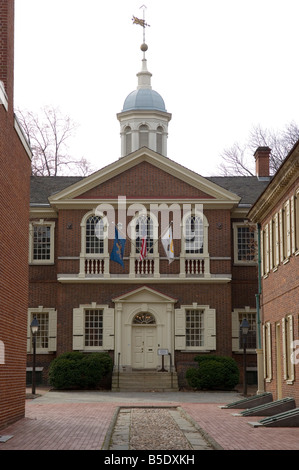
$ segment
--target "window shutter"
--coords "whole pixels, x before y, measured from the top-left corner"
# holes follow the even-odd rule
[[[84,348],[84,314],[82,310],[78,308],[73,310],[73,350],[83,350]]]
[[[49,343],[48,347],[49,351],[56,351],[57,347],[57,343],[56,339],[57,335],[57,311],[54,310],[49,312]]]
[[[286,347],[287,349],[286,338],[286,323],[285,318],[282,318],[282,329],[283,347],[283,358],[284,376],[285,381],[287,378],[287,352]]]
[[[288,345],[289,350],[288,351],[288,355],[289,369],[290,367],[288,379],[292,381],[296,380],[295,379],[295,365],[292,361],[291,359],[292,349],[292,344],[294,336],[293,333],[293,317],[292,315],[288,315],[288,317],[289,337],[290,341]]]
[[[205,332],[205,346],[210,350],[216,350],[216,313],[215,309],[208,309],[206,310],[205,319],[205,325],[206,323]]]
[[[239,351],[240,349],[239,336],[240,330],[239,313],[238,311],[234,311],[233,313],[232,311],[232,351]]]
[[[114,309],[110,308],[105,308],[103,314],[103,348],[107,350],[114,350]]]
[[[183,309],[175,309],[175,349],[177,350],[181,350],[186,348],[186,323],[185,310]]]
[[[295,203],[294,196],[292,196],[291,201],[291,239],[292,253],[294,254],[296,250],[296,241],[295,236],[296,238],[295,225],[296,221],[295,216]]]

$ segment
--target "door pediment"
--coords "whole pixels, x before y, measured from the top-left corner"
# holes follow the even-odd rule
[[[142,286],[142,287],[126,293],[118,297],[111,299],[116,303],[136,303],[141,304],[156,303],[176,303],[178,300],[146,286]]]

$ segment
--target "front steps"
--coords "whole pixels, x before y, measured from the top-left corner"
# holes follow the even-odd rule
[[[116,372],[118,371],[113,372],[112,379],[112,391],[139,392],[171,392],[178,391],[178,380],[176,372],[165,372],[142,370],[132,370],[134,371]]]

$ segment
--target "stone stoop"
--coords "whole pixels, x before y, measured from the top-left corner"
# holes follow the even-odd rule
[[[127,371],[118,373],[117,371],[114,372],[112,378],[112,391],[122,391],[141,392],[139,391],[149,392],[153,391],[160,392],[172,392],[179,391],[177,373],[173,372],[145,371],[143,370],[134,371]]]

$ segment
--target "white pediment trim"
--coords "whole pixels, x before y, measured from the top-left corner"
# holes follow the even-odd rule
[[[86,192],[131,168],[145,161],[155,166],[160,169],[209,195],[216,201],[224,201],[236,204],[240,201],[240,197],[233,193],[213,183],[200,175],[165,157],[149,149],[144,147],[110,164],[89,176],[53,195],[49,197],[49,202],[53,205],[69,201],[75,198],[79,198],[81,194],[87,193]]]
[[[142,286],[142,287],[129,291],[122,295],[112,299],[113,303],[121,303],[125,302],[136,303],[140,303],[140,301],[153,303],[157,302],[159,303],[163,302],[170,303],[177,303],[177,299],[164,294],[154,289],[150,288],[146,286]]]

